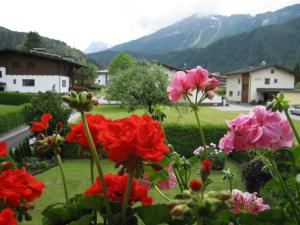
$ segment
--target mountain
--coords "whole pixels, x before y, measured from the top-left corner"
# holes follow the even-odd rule
[[[200,48],[206,47],[218,40],[241,33],[250,31],[256,28],[268,25],[284,23],[296,17],[300,16],[300,4],[296,4],[276,11],[259,14],[255,16],[245,15],[238,15],[224,16],[220,15],[204,16],[198,15],[196,14],[175,23],[147,36],[125,43],[110,48],[111,51],[128,51],[146,54],[165,54],[165,53],[177,50],[182,50],[195,47]]]
[[[197,65],[201,65],[207,68],[211,71],[227,72],[231,70],[246,67],[252,65],[259,65],[264,60],[269,64],[274,63],[282,65],[293,69],[295,65],[300,62],[300,17],[298,17],[284,24],[272,25],[261,27],[249,32],[247,32],[223,39],[216,42],[205,48],[199,49],[196,48],[173,52],[155,57],[162,62],[182,68],[185,63],[187,68],[193,67]]]
[[[42,48],[46,48],[49,52],[64,56],[69,56],[73,58],[78,62],[82,64],[87,65],[91,60],[83,53],[79,50],[75,48],[73,48],[69,46],[64,42],[57,40],[52,39],[45,37],[41,37],[41,46]],[[7,48],[16,48],[26,39],[27,35],[28,34],[24,32],[20,32],[12,31],[3,27],[0,27],[0,49]]]
[[[103,51],[109,48],[109,46],[105,43],[97,41],[92,42],[89,46],[88,46],[84,52],[86,54],[93,53],[101,51]]]

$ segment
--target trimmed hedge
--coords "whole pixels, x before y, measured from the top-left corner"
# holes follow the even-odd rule
[[[193,157],[193,152],[196,148],[200,146],[201,144],[200,136],[198,127],[195,125],[190,125],[170,124],[166,124],[164,127],[168,143],[172,144],[175,150],[180,154],[186,157]],[[204,134],[207,144],[214,143],[218,145],[219,141],[224,135],[228,129],[225,125],[207,125],[203,127]]]
[[[8,131],[24,123],[24,117],[22,111],[23,110],[11,112],[3,115],[0,115],[0,134],[4,132]]]
[[[35,94],[26,93],[12,92],[0,92],[0,104],[11,105],[19,105],[27,103],[29,103],[31,100],[35,95]]]

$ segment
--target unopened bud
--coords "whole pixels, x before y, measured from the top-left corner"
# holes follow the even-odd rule
[[[190,187],[192,191],[197,192],[201,191],[202,187],[202,181],[198,179],[192,179],[189,184],[189,188]]]
[[[164,168],[163,167],[157,164],[152,164],[151,167],[156,171],[160,171]]]
[[[204,159],[206,160],[203,160],[201,164],[199,170],[200,168],[200,173],[202,181],[205,181],[207,178],[209,176],[212,165],[212,161],[208,159]]]
[[[179,205],[186,204],[186,200],[182,200],[176,199],[175,200],[171,200],[171,201],[167,203],[167,208],[172,209],[176,206]]]
[[[230,192],[225,191],[221,191],[217,193],[216,198],[217,198],[222,201],[225,201],[230,199],[231,197],[231,196]]]
[[[215,92],[210,90],[211,91],[207,91],[206,93],[206,97],[211,100],[213,99]]]
[[[184,190],[182,193],[183,196],[187,198],[189,198],[191,196],[191,192],[188,190]]]
[[[86,99],[88,99],[88,100],[92,99],[93,96],[91,92],[88,92],[86,95]]]
[[[176,216],[174,217],[179,216],[183,214],[186,207],[186,205],[178,205],[174,207],[171,211],[171,215]]]

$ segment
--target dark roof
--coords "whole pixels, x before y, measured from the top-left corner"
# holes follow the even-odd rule
[[[162,63],[158,61],[154,60],[150,62],[155,63],[164,67],[171,69],[171,70],[182,71],[182,69],[176,67],[163,63]]]
[[[235,75],[238,74],[254,72],[255,71],[272,67],[283,70],[290,73],[294,75],[296,75],[295,72],[287,68],[277,64],[271,64],[267,65],[253,66],[250,66],[247,68],[240,69],[236,70],[223,74],[225,76]]]
[[[0,49],[0,53],[10,52],[15,53],[23,54],[32,56],[42,58],[58,61],[61,61],[76,65],[76,66],[83,67],[87,67],[83,65],[74,61],[69,59],[69,58],[61,56],[54,54],[42,52],[34,51],[23,51],[15,49],[11,49],[7,48],[5,49]]]

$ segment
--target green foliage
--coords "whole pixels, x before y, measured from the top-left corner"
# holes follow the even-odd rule
[[[36,32],[34,32],[30,31],[27,35],[26,39],[20,46],[21,49],[26,50],[32,50],[34,48],[40,48],[41,46],[41,36]]]
[[[89,63],[88,66],[82,69],[83,74],[85,74],[85,75],[88,79],[89,80],[85,81],[85,85],[89,87],[93,86],[97,75],[96,73],[97,67],[96,65]]]
[[[62,147],[61,157],[65,159],[77,159],[79,158],[80,146],[79,144],[75,143],[70,143],[66,142]]]
[[[13,112],[12,112],[2,115],[0,115],[0,133],[2,133],[10,130],[16,127],[21,125],[25,122],[24,119],[22,112],[22,110],[18,110]]]
[[[193,156],[193,151],[201,145],[199,130],[196,125],[182,125],[169,123],[164,126],[165,130],[166,136],[168,143],[172,144],[174,148],[177,152],[183,156],[188,157]],[[207,143],[219,143],[220,138],[222,138],[227,131],[226,126],[220,125],[207,125],[203,127],[204,133]]]
[[[120,52],[112,61],[109,66],[108,70],[109,74],[113,76],[121,72],[130,68],[133,64],[133,60],[131,56],[131,55],[128,54],[124,52]]]
[[[295,88],[300,88],[300,64],[298,63],[297,63],[293,70],[295,73],[296,74],[295,79],[296,84]]]
[[[215,170],[220,171],[224,169],[226,158],[226,154],[222,151],[217,150],[215,151],[210,152],[209,157],[208,155],[208,159],[212,160],[213,164],[212,162],[212,169]]]
[[[235,151],[233,152],[229,155],[233,160],[234,160],[239,163],[242,163],[250,161],[252,157],[249,157],[251,156],[247,153],[249,152],[239,152]]]
[[[169,102],[167,96],[166,89],[168,82],[168,76],[161,70],[160,66],[141,60],[142,61],[137,61],[128,69],[120,72],[113,76],[107,90],[108,98],[113,99],[117,99],[121,101],[123,106],[125,106],[129,111],[133,111],[140,106],[146,106],[149,112],[153,111],[152,110],[152,106],[156,104],[163,104]]]
[[[26,93],[12,92],[0,92],[0,104],[13,105],[19,105],[30,102],[31,100],[35,95],[35,94]]]
[[[21,166],[23,162],[23,158],[24,159],[28,157],[31,157],[33,154],[32,150],[29,143],[29,138],[27,138],[19,144],[18,145],[15,149],[12,154],[13,160],[20,164]]]
[[[296,90],[297,89],[300,89],[300,81],[298,81],[295,85]]]
[[[135,210],[139,217],[143,221],[145,225],[153,225],[164,224],[170,222],[172,219],[170,212],[170,209],[167,208],[165,204],[156,204],[158,205],[144,206],[137,207],[133,210]]]
[[[68,119],[71,113],[71,109],[67,106],[63,104],[59,94],[53,91],[48,91],[44,93],[39,93],[31,100],[30,104],[26,104],[24,110],[24,117],[26,122],[29,123],[32,121],[39,121],[42,114],[47,112],[51,113],[51,114],[53,118],[50,120],[48,129],[48,133],[50,134],[54,133],[54,132],[56,128],[56,124],[60,121],[64,122],[63,123],[63,130],[62,135],[65,135],[69,128],[68,127]]]

